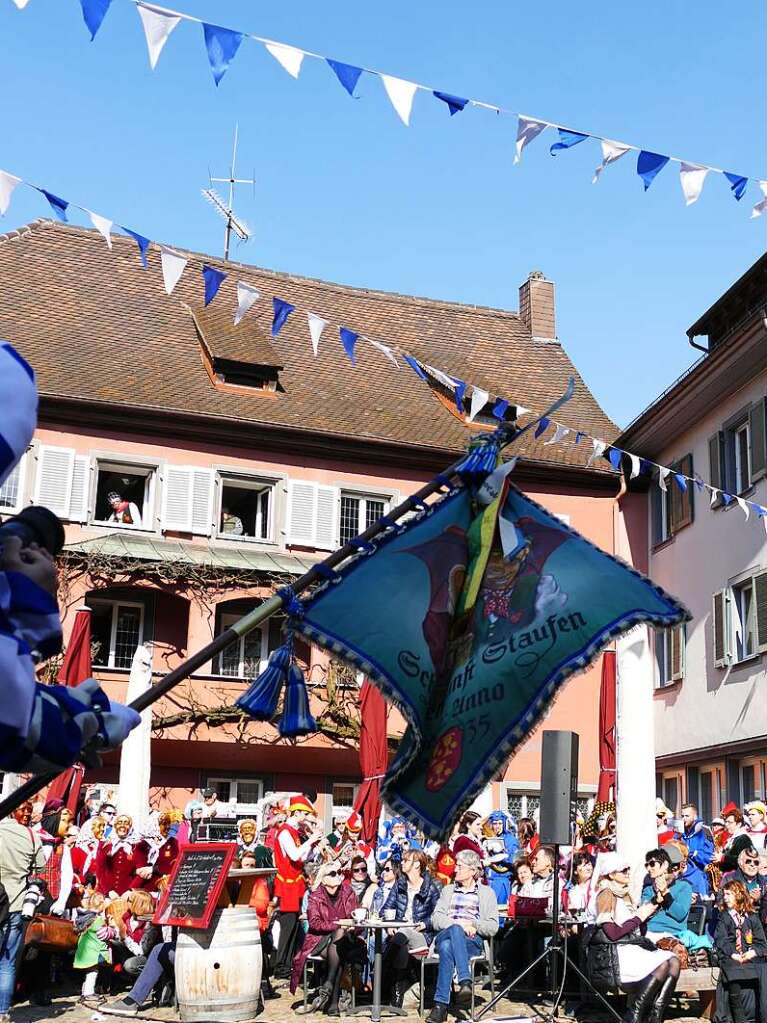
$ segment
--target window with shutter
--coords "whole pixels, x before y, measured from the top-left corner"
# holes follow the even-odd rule
[[[11,472],[0,488],[0,513],[6,514],[18,512],[23,505],[24,495],[25,472],[28,456],[24,455]]]
[[[36,483],[34,493],[34,503],[46,507],[60,517],[65,519],[69,516],[75,457],[75,450],[67,448],[41,445],[38,452]]]
[[[191,532],[192,518],[192,509],[191,492],[192,486],[191,469],[173,466],[168,466],[165,472],[163,495],[163,529]]]
[[[684,679],[685,657],[686,633],[685,625],[673,627],[670,634],[670,677],[672,681],[678,681]]]
[[[767,474],[767,427],[765,411],[765,403],[767,399],[762,398],[749,410],[750,440],[750,456],[751,482],[756,481]]]
[[[755,606],[756,624],[756,639],[758,652],[764,652],[767,648],[767,571],[756,574],[753,579],[753,590]]]
[[[668,485],[671,496],[670,510],[671,514],[670,530],[673,534],[693,522],[694,513],[694,485],[688,481],[686,491],[682,489],[672,475],[668,480]],[[691,454],[687,454],[677,461],[672,467],[672,473],[691,478],[693,474],[693,463]]]
[[[724,486],[725,473],[724,468],[724,436],[723,431],[717,431],[709,440],[709,477],[711,486],[721,490]],[[714,503],[715,506],[722,504],[721,499],[719,497]]]
[[[335,487],[318,486],[316,492],[315,529],[315,544],[317,548],[332,550],[338,546],[338,493]]]
[[[718,667],[726,667],[729,663],[729,640],[728,603],[726,591],[722,590],[715,593],[712,599],[713,639],[714,665]]]
[[[211,470],[191,469],[191,531],[196,534],[209,535],[211,531],[212,521],[212,502],[213,474]]]
[[[306,546],[313,546],[314,536],[315,484],[290,480],[288,487],[288,543]]]
[[[74,461],[71,493],[68,518],[74,522],[86,522],[88,518],[88,512],[91,474],[90,469],[90,459],[86,456],[76,456]]]

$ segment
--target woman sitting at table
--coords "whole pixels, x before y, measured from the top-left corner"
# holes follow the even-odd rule
[[[357,934],[353,925],[339,923],[350,920],[353,911],[359,904],[354,892],[337,863],[332,861],[319,866],[307,904],[308,931],[300,950],[293,960],[290,984],[291,993],[295,992],[300,983],[305,962],[310,956],[323,958],[327,965],[326,978],[307,1010],[311,1012],[326,1011],[328,1015],[339,1016],[338,1000],[343,969],[347,964],[354,963],[361,965],[366,961],[366,946]]]
[[[458,1008],[467,1008],[471,1003],[471,986],[470,959],[483,954],[483,940],[496,934],[499,926],[497,900],[491,887],[481,883],[482,865],[480,858],[472,851],[465,849],[456,854],[455,882],[444,887],[432,917],[432,927],[437,931],[434,946],[439,959],[438,974],[433,1007],[426,1023],[445,1023],[452,990],[453,973],[457,976],[459,988],[455,1001]]]
[[[656,902],[645,903],[637,908],[631,899],[628,861],[617,853],[606,853],[601,856],[598,864],[599,875],[595,880],[588,914],[597,924],[589,943],[587,954],[592,982],[598,987],[609,988],[618,985],[637,989],[635,997],[624,1019],[626,1023],[662,1023],[666,1009],[673,995],[680,972],[680,960],[670,952],[657,949],[643,935],[645,921],[659,908]],[[617,946],[617,962],[619,976],[605,976],[605,971],[611,969],[614,961],[612,954],[608,958],[601,956],[601,949],[610,945]]]
[[[405,922],[406,926],[390,932],[384,949],[386,975],[391,981],[391,1005],[401,1009],[407,987],[407,975],[410,954],[426,954],[434,934],[432,926],[432,917],[442,891],[442,886],[434,880],[428,870],[429,859],[421,850],[411,850],[402,857],[402,874],[395,883],[383,907],[384,912],[393,910],[397,921]]]

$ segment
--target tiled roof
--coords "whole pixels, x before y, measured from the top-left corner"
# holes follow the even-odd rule
[[[187,253],[190,263],[171,297],[164,294],[158,246],[150,246],[148,270],[142,268],[134,240],[114,234],[111,252],[97,232],[50,221],[38,221],[0,238],[0,263],[3,285],[0,295],[0,336],[14,344],[36,369],[41,394],[148,410],[158,410],[323,434],[442,450],[461,450],[466,444],[467,429],[436,400],[425,383],[403,365],[399,370],[369,345],[358,344],[357,365],[352,368],[332,327],[327,329],[314,359],[305,314],[308,310],[356,332],[405,349],[424,361],[537,411],[563,392],[570,374],[576,378],[576,395],[556,418],[608,441],[618,433],[581,379],[561,345],[533,340],[517,313],[350,287]],[[204,317],[210,328],[235,311],[238,279],[260,290],[262,298],[237,328],[227,328],[220,355],[274,350],[284,366],[279,377],[284,393],[229,393],[215,386],[203,363],[200,341],[191,310],[199,310],[203,284],[199,266],[205,261],[230,275]],[[535,461],[584,466],[591,445],[543,447],[543,439],[525,444],[524,453]],[[277,295],[298,307],[276,339],[270,338],[271,297]]]

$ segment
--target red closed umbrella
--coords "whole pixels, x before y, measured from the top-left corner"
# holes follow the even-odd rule
[[[599,753],[600,771],[597,797],[597,801],[615,801],[616,760],[616,655],[614,651],[607,651],[603,653],[599,709]]]
[[[58,683],[74,687],[92,676],[91,656],[91,612],[86,606],[77,611],[72,631],[58,675]],[[84,773],[83,765],[77,764],[58,775],[49,788],[45,799],[49,800],[54,798],[61,799],[74,816],[76,811]]]
[[[364,841],[370,845],[375,845],[382,803],[380,793],[382,780],[388,765],[388,753],[386,727],[387,721],[387,709],[385,700],[377,688],[366,679],[360,690],[361,727],[360,734],[360,763],[363,780],[360,786],[354,808],[361,813],[363,822],[362,834]]]

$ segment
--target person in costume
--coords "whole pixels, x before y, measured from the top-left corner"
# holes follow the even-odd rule
[[[376,861],[380,865],[390,858],[401,861],[403,855],[409,849],[420,849],[420,844],[415,837],[415,832],[408,828],[407,822],[401,817],[394,817],[384,822],[384,831],[383,838],[379,841],[376,852]]]
[[[312,825],[316,820],[316,811],[306,795],[296,795],[290,799],[287,820],[278,828],[275,838],[274,858],[277,872],[274,883],[274,894],[277,904],[277,916],[279,924],[279,940],[274,975],[283,979],[289,977],[299,928],[299,918],[302,899],[306,889],[303,867],[307,859],[324,837],[323,830]]]
[[[748,834],[754,846],[759,852],[767,847],[767,805],[759,799],[750,803],[746,804],[745,808],[748,822]]]
[[[488,881],[494,892],[499,905],[504,905],[508,902],[514,858],[519,849],[519,843],[514,832],[510,818],[500,810],[489,814],[484,826],[486,836],[483,842]]]
[[[107,940],[109,929],[106,916],[106,900],[103,894],[93,891],[84,903],[75,923],[75,928],[79,935],[73,965],[75,970],[86,970],[81,989],[81,998],[93,997],[96,992],[96,985],[100,968],[112,964],[112,952]]]
[[[95,871],[97,879],[97,890],[110,898],[121,896],[131,889],[144,887],[144,882],[152,876],[152,867],[148,865],[148,849],[145,842],[136,842],[133,832],[132,818],[128,815],[120,813],[115,819],[112,836],[101,843],[95,858]]]
[[[734,803],[729,803],[724,807],[722,814],[727,834],[727,838],[716,860],[716,864],[723,873],[734,870],[737,866],[740,853],[745,849],[753,847],[750,837],[741,812]]]
[[[656,798],[656,819],[658,848],[662,847],[665,843],[673,839],[675,833],[671,822],[673,815],[671,811],[665,804],[661,798]]]
[[[707,896],[709,889],[709,882],[706,872],[706,868],[714,858],[714,846],[713,837],[710,830],[698,816],[695,804],[687,803],[682,808],[682,830],[675,834],[675,838],[684,843],[688,851],[688,862],[685,879],[689,881],[696,893]]]
[[[161,812],[157,819],[157,826],[158,832],[147,844],[147,864],[151,869],[151,875],[145,878],[143,887],[148,891],[152,892],[160,889],[162,881],[170,875],[179,853],[180,848],[178,840],[171,833],[172,818],[170,812]]]
[[[237,825],[237,850],[240,857],[245,853],[254,853],[256,849],[259,845],[257,831],[257,825],[255,820],[251,818],[246,818],[239,821]]]
[[[472,851],[482,859],[483,855],[482,840],[484,836],[482,816],[474,811],[469,810],[462,815],[459,825],[459,832],[453,844],[453,852],[456,856],[463,849]]]
[[[131,525],[139,529],[142,524],[141,513],[135,503],[123,499],[121,495],[116,491],[112,491],[107,495],[107,499],[111,512],[107,521],[111,523],[115,523],[123,525]]]

